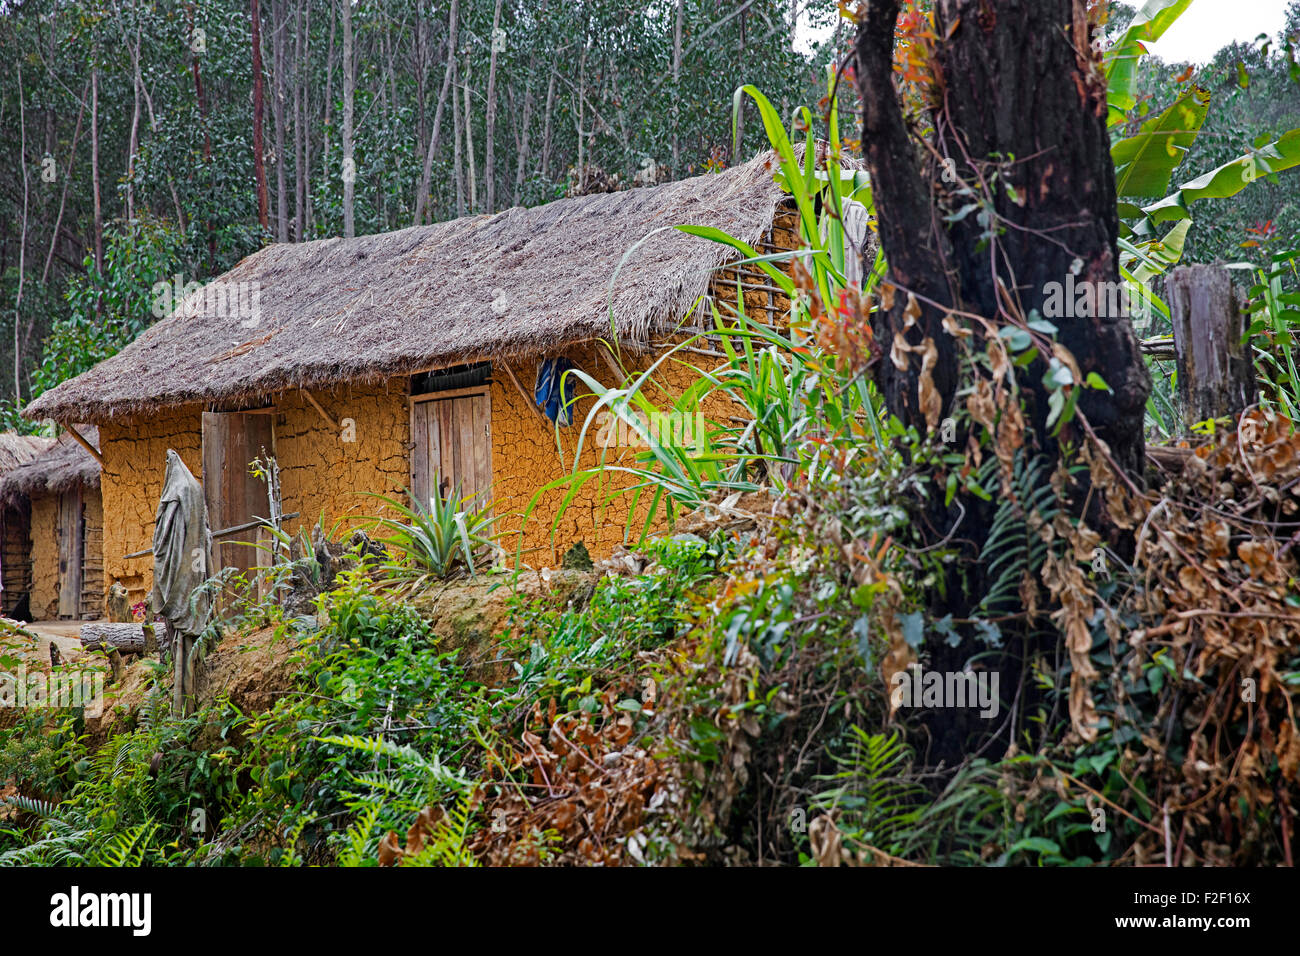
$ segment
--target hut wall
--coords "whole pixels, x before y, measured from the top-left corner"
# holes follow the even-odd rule
[[[31,546],[32,578],[30,608],[34,620],[49,620],[57,618],[59,573],[58,526],[59,499],[57,495],[43,494],[33,498],[31,502]]]
[[[275,427],[276,454],[280,469],[283,512],[299,512],[300,518],[285,523],[287,528],[311,530],[323,512],[327,533],[338,519],[344,519],[338,534],[383,511],[383,503],[365,492],[400,498],[409,481],[409,419],[405,378],[374,386],[339,387],[331,391],[315,390],[311,393],[340,428],[335,428],[314,408],[300,391],[282,395]]]
[[[165,473],[167,449],[174,448],[196,477],[201,474],[201,407],[188,406],[163,410],[155,415],[107,423],[100,426],[101,453],[105,461],[101,473],[104,588],[119,580],[128,590],[131,603],[144,600],[152,583],[152,554],[126,560],[125,555],[151,547],[153,527]]]

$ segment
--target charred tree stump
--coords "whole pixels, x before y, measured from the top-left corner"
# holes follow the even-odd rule
[[[1199,264],[1176,267],[1166,279],[1166,297],[1172,319],[1177,367],[1178,390],[1185,424],[1189,430],[1198,423],[1225,417],[1234,419],[1257,400],[1257,388],[1248,344],[1243,343],[1247,320],[1235,298],[1228,270],[1222,265]]]

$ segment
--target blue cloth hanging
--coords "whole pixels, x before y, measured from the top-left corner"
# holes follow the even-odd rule
[[[535,388],[535,400],[538,406],[550,420],[566,427],[572,425],[572,405],[576,397],[576,377],[572,375],[566,377],[564,373],[576,367],[566,357],[544,359],[538,364]]]

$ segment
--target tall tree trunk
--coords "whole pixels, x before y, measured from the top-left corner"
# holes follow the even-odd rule
[[[552,147],[553,112],[557,75],[553,67],[549,71],[548,89],[546,102],[542,146],[539,171],[542,181],[549,179],[549,164]]]
[[[302,0],[295,0],[294,7],[293,129],[295,165],[294,170],[294,241],[301,242],[304,236],[306,196],[305,191],[306,181],[305,168],[306,164],[304,127],[305,97],[304,81],[309,72],[304,61],[305,54],[304,47]]]
[[[98,65],[97,60],[92,66],[91,89],[91,157],[94,227],[94,249],[96,269],[102,276],[104,269],[103,232],[103,222],[100,179],[99,155],[98,114]],[[98,53],[97,49],[94,54],[97,59]]]
[[[955,306],[984,315],[1008,317],[999,284],[1012,291],[1023,314],[1042,309],[1052,284],[1076,273],[1078,282],[1118,282],[1116,197],[1106,124],[1105,92],[1091,46],[1084,0],[1005,0],[991,17],[977,0],[939,0],[935,11],[939,37],[934,73],[944,81],[943,108],[934,114],[938,152],[951,163],[919,170],[893,85],[892,47],[898,0],[872,0],[857,39],[858,82],[863,108],[863,151],[873,184],[881,243],[896,287],[916,293],[922,312],[910,340],[919,343],[927,335],[943,343],[934,380],[947,410],[956,386],[956,348],[941,324],[946,309]],[[1129,471],[1139,473],[1143,458],[1143,414],[1150,383],[1130,320],[1120,315],[1063,320],[1059,337],[1085,373],[1096,370],[1114,390],[1085,389],[1079,404],[1087,419]],[[997,217],[1010,225],[997,238],[999,256],[991,258],[983,242],[986,228],[973,215],[946,224],[943,217],[965,205],[954,196],[930,198],[935,182],[955,193],[955,179],[980,183],[996,156],[1018,158],[999,172],[998,188],[990,196]],[[909,423],[926,427],[917,398],[917,362],[904,371],[887,361],[880,363],[881,385],[890,407]],[[879,313],[877,336],[886,353],[902,325],[907,296],[899,295],[889,313]],[[1040,393],[1035,409],[1040,427],[1046,416],[1046,402]]]
[[[1032,313],[1044,314],[1055,283],[1102,286],[1118,282],[1116,193],[1106,123],[1105,88],[1084,0],[1001,0],[995,9],[983,0],[936,0],[932,74],[926,78],[932,137],[919,148],[901,108],[893,67],[899,0],[870,0],[859,23],[855,46],[864,156],[872,184],[880,245],[888,263],[881,308],[872,315],[872,328],[884,357],[876,366],[876,379],[889,410],[924,436],[953,410],[962,374],[978,375],[982,385],[1016,379],[999,410],[996,450],[1007,459],[1042,456],[1054,464],[1065,440],[1081,445],[1089,427],[1105,442],[1118,465],[1137,478],[1143,466],[1143,418],[1150,382],[1131,322],[1124,314],[1054,318],[1056,337],[1078,364],[1076,383],[1096,372],[1111,388],[1079,388],[1079,417],[1056,436],[1048,426],[1050,391],[1044,383],[1047,362],[1041,353],[1023,369],[963,370],[958,333],[970,334],[974,353],[983,352],[985,323],[1026,333]],[[959,552],[942,587],[935,589],[931,612],[961,620],[971,616],[991,582],[983,552],[998,506],[964,494],[950,505],[937,493],[924,504],[923,536]],[[938,710],[931,719],[932,760],[959,759],[971,738],[990,731],[968,715]],[[988,649],[963,629],[955,647],[934,634],[926,641],[930,669],[960,671],[975,649]],[[1008,642],[1005,659],[988,663],[1019,683],[1019,664]],[[1094,488],[1087,498],[1094,515],[1104,489]],[[973,419],[993,422],[993,416],[968,403]],[[974,201],[981,215],[955,215]],[[1013,427],[1023,401],[1024,428]],[[1056,348],[1044,334],[1042,351]],[[1003,436],[1022,445],[1003,447]]]
[[[733,147],[733,154],[730,162],[735,165],[743,161],[743,148],[745,109],[745,100],[742,99],[736,114]],[[739,48],[737,62],[743,64],[746,60],[746,15],[744,11],[750,4],[747,0],[741,7],[738,26],[739,34]]]
[[[90,84],[88,80],[83,87],[83,91],[79,100],[79,108],[71,143],[68,161],[65,167],[59,206],[51,236],[50,245],[42,272],[41,283],[47,281],[57,246],[69,188],[71,183],[71,174],[75,160],[76,150],[83,124],[86,102],[90,89]]]
[[[449,19],[446,69],[439,96],[424,162],[415,208],[414,225],[423,224],[430,191],[432,165],[441,135],[443,111],[454,79],[457,56],[457,39],[459,0],[451,0]],[[459,121],[455,122],[457,168],[459,176]],[[463,203],[458,184],[458,215],[463,213]],[[453,114],[458,113],[453,101]]]
[[[490,214],[495,212],[495,129],[496,107],[496,75],[499,43],[498,39],[503,0],[496,0],[490,46],[489,72],[487,86],[487,100],[485,116],[485,191],[486,211]]]
[[[259,0],[250,0],[251,43],[253,78],[253,143],[255,180],[259,223],[264,231],[269,229],[269,203],[265,165],[265,152],[263,136],[264,99]]]
[[[459,88],[458,60],[453,60],[453,79],[452,102],[454,146],[453,157],[457,218],[466,215],[465,200],[465,182],[463,168],[463,155],[462,142],[463,138]]]
[[[19,333],[21,322],[21,311],[25,274],[25,250],[28,227],[29,183],[28,165],[26,153],[24,90],[23,87],[21,61],[17,66],[19,118],[20,122],[20,142],[19,161],[22,172],[23,195],[22,214],[19,239],[19,256],[17,286],[14,308],[13,345],[14,401],[16,405],[21,405],[22,398],[21,385],[21,355]]]
[[[133,110],[128,141],[128,151],[126,167],[126,218],[131,221],[135,218],[134,195],[134,165],[138,147],[138,134],[141,111],[141,88],[142,84],[140,62],[141,29],[138,25],[134,44],[130,47],[131,53],[133,93]]]
[[[672,117],[672,171],[674,177],[681,176],[680,157],[679,124],[680,75],[682,60],[682,39],[684,20],[685,0],[677,0],[675,15],[672,70],[673,88]]]
[[[521,123],[521,134],[517,146],[515,179],[512,203],[516,206],[521,205],[525,171],[530,160],[531,122],[534,97],[532,83],[533,68],[535,64],[535,56],[531,60],[526,81]]]
[[[465,59],[465,80],[463,88],[464,102],[464,124],[466,143],[468,185],[468,201],[470,214],[477,212],[477,183],[475,157],[472,130],[472,122],[473,118],[470,82],[471,74],[471,62],[468,54]]]
[[[276,242],[288,242],[288,206],[286,148],[286,115],[285,72],[286,68],[285,41],[288,20],[285,7],[285,0],[274,0],[272,7],[274,84],[273,89],[273,118],[275,126],[276,210]]]
[[[195,4],[191,2],[186,7],[189,32],[187,39],[191,49],[191,65],[200,120],[203,129],[204,143],[204,166],[209,196],[214,187],[211,148],[211,140],[206,99],[201,74],[198,52],[196,48],[195,20]],[[205,223],[208,251],[208,273],[212,274],[216,267],[216,241],[213,223],[210,218]]]
[[[343,120],[343,197],[344,235],[348,238],[355,237],[354,198],[356,169],[353,153],[353,124],[355,81],[351,16],[351,0],[341,0],[342,12],[344,95]]]

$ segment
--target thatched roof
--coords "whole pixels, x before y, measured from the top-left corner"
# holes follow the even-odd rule
[[[680,224],[709,225],[752,243],[768,231],[781,198],[770,153],[727,171],[652,187],[559,200],[548,204],[359,238],[270,245],[244,260],[219,280],[231,294],[245,281],[261,292],[257,324],[201,291],[185,300],[194,317],[176,313],[150,328],[119,354],[38,397],[24,412],[31,418],[100,422],[159,406],[231,400],[293,388],[382,379],[475,360],[525,354],[610,335],[611,312],[621,340],[634,343],[675,327],[692,303],[708,289],[710,269],[733,257],[724,245],[667,228]],[[610,279],[619,271],[611,299]]]
[[[0,432],[0,476],[34,458],[54,443],[53,439],[36,436],[21,435],[11,431]]]
[[[79,485],[84,488],[98,488],[100,483],[100,467],[97,461],[65,431],[57,440],[41,439],[48,446],[28,461],[12,469],[0,481],[0,500],[9,503],[23,496],[30,497],[61,493]],[[98,429],[93,426],[79,425],[78,432],[95,447],[99,448]]]

